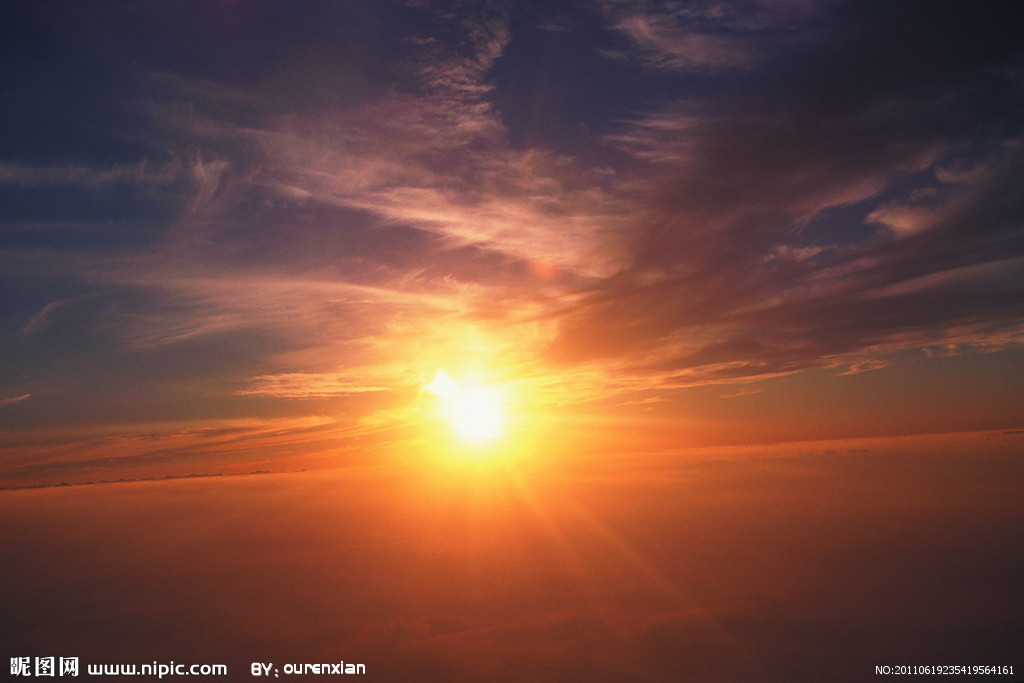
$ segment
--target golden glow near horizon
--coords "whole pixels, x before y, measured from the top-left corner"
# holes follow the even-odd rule
[[[426,391],[438,397],[441,412],[450,424],[455,433],[463,440],[473,443],[480,443],[492,440],[502,434],[505,421],[505,403],[504,398],[498,389],[467,378],[460,380],[453,379],[446,370],[439,370],[429,384],[425,387]]]

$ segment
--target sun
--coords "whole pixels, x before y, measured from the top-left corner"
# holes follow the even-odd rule
[[[456,381],[444,370],[440,370],[426,387],[426,391],[438,397],[442,414],[449,422],[453,430],[462,440],[473,443],[481,443],[493,440],[502,434],[505,420],[504,400],[500,391],[493,387],[469,380]]]

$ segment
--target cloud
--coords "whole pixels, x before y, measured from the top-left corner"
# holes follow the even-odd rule
[[[757,389],[744,389],[739,391],[721,395],[720,398],[734,398],[762,393],[763,390]]]
[[[957,130],[937,124],[934,114],[942,101],[971,112],[971,95],[955,78],[925,91],[895,81],[884,93],[867,86],[844,93],[843,106],[817,111],[809,102],[832,87],[812,70],[796,71],[751,93],[750,99],[684,96],[623,125],[605,139],[642,165],[628,177],[645,201],[638,205],[632,240],[620,255],[620,272],[593,284],[559,319],[559,334],[550,350],[561,363],[585,358],[616,365],[619,373],[646,375],[656,387],[770,377],[809,368],[864,362],[862,356],[919,347],[940,339],[984,341],[991,334],[1010,346],[1021,344],[1020,307],[1012,303],[1022,292],[1015,259],[1021,252],[1019,230],[1008,216],[1021,215],[1020,194],[1009,189],[1011,176],[1020,174],[1019,137],[1011,136],[979,149],[969,125]],[[848,58],[870,47],[855,40],[834,47]],[[832,50],[812,41],[793,48],[807,56]]]
[[[886,367],[890,364],[886,361],[878,360],[866,360],[851,364],[848,369],[840,374],[842,376],[847,376],[879,369]]]
[[[623,20],[617,27],[653,56],[649,58],[657,66],[674,69],[714,69],[747,67],[757,58],[742,42],[730,37],[701,33],[688,33],[668,24],[665,17],[632,16]]]
[[[11,405],[25,400],[31,397],[31,394],[26,393],[21,395],[4,398],[0,400],[0,405]]]
[[[55,312],[73,301],[70,299],[49,302],[25,324],[17,333],[21,336],[30,336],[39,333],[48,326],[52,322]]]
[[[388,387],[360,385],[351,381],[348,377],[338,374],[283,373],[276,375],[269,375],[254,377],[249,382],[249,386],[236,392],[243,395],[263,395],[289,398],[310,399],[369,392],[389,391]]]
[[[783,34],[791,40],[797,29],[805,27],[818,11],[814,4],[805,2],[773,3],[754,2],[743,6],[709,2],[668,5],[647,2],[633,3],[606,1],[602,7],[613,20],[615,28],[630,38],[641,51],[647,63],[654,68],[686,72],[717,71],[729,69],[751,70],[780,48],[779,35]]]
[[[105,169],[79,165],[47,166],[31,166],[18,163],[0,163],[0,184],[24,188],[56,186],[82,186],[87,188],[98,189],[114,184],[147,185],[166,185],[178,181],[183,171],[183,164],[176,158],[159,165],[144,159],[136,163],[129,164],[117,163]]]
[[[7,542],[19,552],[2,555],[5,641],[18,651],[31,651],[42,629],[54,647],[69,644],[112,662],[130,658],[132,652],[172,650],[247,672],[254,647],[274,654],[273,661],[364,661],[375,679],[518,680],[674,681],[691,674],[706,680],[861,680],[878,652],[895,657],[906,651],[927,661],[966,644],[977,661],[1002,661],[1017,649],[1013,626],[1019,618],[1017,527],[1021,483],[1020,436],[974,435],[761,447],[706,457],[639,454],[629,458],[586,458],[524,490],[508,481],[474,492],[475,481],[446,482],[463,495],[445,496],[405,468],[373,467],[252,477],[212,477],[6,492],[0,495]],[[671,597],[637,574],[623,551],[628,550],[658,568],[679,591]],[[53,587],[69,577],[54,555],[75,557],[74,591],[54,595]],[[582,511],[602,520],[613,536],[599,534]],[[950,546],[972,551],[951,558]]]
[[[338,424],[334,418],[310,416],[300,418],[199,420],[182,423],[151,423],[102,425],[88,429],[58,428],[35,430],[23,429],[7,438],[2,451],[6,465],[3,481],[5,485],[24,485],[51,484],[61,481],[76,483],[162,477],[168,474],[180,476],[196,473],[204,475],[253,471],[253,461],[272,462],[277,471],[292,457],[300,456],[287,467],[302,467],[310,463],[309,456],[317,452],[330,453],[343,459],[344,443],[366,429]]]
[[[281,128],[267,130],[255,136],[267,155],[259,182],[285,199],[291,197],[369,212],[390,224],[411,225],[436,234],[457,245],[473,244],[522,260],[539,259],[582,274],[607,273],[612,266],[604,244],[623,229],[630,206],[614,195],[614,175],[582,167],[571,159],[540,150],[517,151],[508,147],[500,121],[480,97],[474,105],[452,106],[452,100],[434,96],[423,98],[394,98],[339,115],[301,130],[286,122]]]

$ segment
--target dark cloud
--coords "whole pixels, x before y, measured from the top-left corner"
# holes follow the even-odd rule
[[[962,10],[934,10],[912,28],[910,8],[894,9],[895,17],[878,18],[879,8],[839,8],[848,29],[829,42],[793,43],[793,51],[758,65],[765,78],[722,95],[683,98],[620,129],[609,141],[650,168],[628,258],[620,274],[597,284],[562,324],[558,358],[669,354],[680,373],[716,364],[723,369],[699,373],[700,381],[785,372],[868,349],[897,348],[911,329],[921,340],[958,336],[973,323],[981,341],[987,325],[1019,320],[1019,224],[1020,139],[1010,123],[1020,119],[1019,43],[1004,28],[1020,22],[989,26],[999,9],[987,6],[963,25],[971,34],[991,32],[990,42],[953,39]],[[978,104],[979,90],[1005,100],[998,113]],[[832,25],[831,10],[815,22],[815,32]],[[943,68],[922,68],[930,55],[938,53]],[[992,263],[972,277],[963,269]],[[901,284],[914,294],[894,295]],[[973,169],[959,177],[951,168]],[[894,36],[906,30],[907,44]]]

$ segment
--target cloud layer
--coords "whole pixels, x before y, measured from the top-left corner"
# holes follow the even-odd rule
[[[771,468],[760,458],[689,457],[582,458],[556,471],[524,470],[517,481],[450,479],[429,484],[406,469],[371,467],[345,471],[146,482],[5,492],[0,498],[9,552],[3,555],[3,640],[15,654],[45,645],[90,663],[162,660],[227,663],[230,672],[248,672],[250,662],[362,662],[378,681],[420,678],[559,681],[568,679],[673,681],[688,676],[710,681],[862,680],[884,661],[940,661],[954,650],[968,662],[1012,662],[1022,605],[1017,578],[1022,557],[1018,542],[1021,434],[951,442],[947,439],[841,443],[774,450]]]

